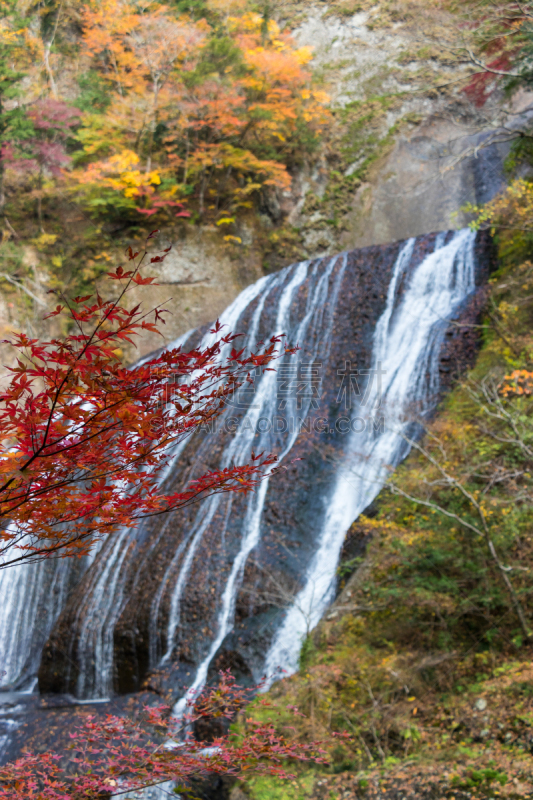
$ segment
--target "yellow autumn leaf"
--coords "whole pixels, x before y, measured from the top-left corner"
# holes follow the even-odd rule
[[[118,172],[123,172],[133,166],[138,164],[140,160],[139,156],[133,150],[125,150],[109,158],[109,167],[114,168]]]
[[[304,65],[308,63],[312,58],[312,48],[308,46],[303,46],[294,52],[294,55],[297,61],[300,65]]]

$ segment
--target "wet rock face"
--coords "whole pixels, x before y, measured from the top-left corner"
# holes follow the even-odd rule
[[[217,634],[219,615],[236,556],[241,546],[248,498],[228,495],[219,502],[210,519],[205,518],[207,503],[167,518],[157,518],[137,532],[108,540],[71,595],[44,649],[39,675],[40,692],[95,696],[99,690],[93,673],[108,669],[111,692],[122,694],[148,689],[175,698],[190,684],[199,663],[205,658]],[[354,418],[346,392],[346,375],[359,371],[359,390],[364,395],[366,378],[360,372],[371,365],[372,339],[376,323],[384,309],[392,270],[402,243],[358,250],[313,264],[309,274],[315,276],[302,282],[294,295],[291,320],[304,318],[313,286],[329,268],[328,290],[322,312],[326,321],[328,341],[315,340],[316,330],[300,341],[299,366],[312,362],[313,373],[296,372],[290,376],[277,375],[276,407],[270,410],[269,448],[280,453],[286,441],[285,425],[298,424],[298,402],[290,413],[283,380],[305,380],[313,398],[308,409],[302,402],[302,428],[287,459],[287,470],[270,480],[262,513],[260,539],[241,566],[235,579],[240,588],[230,610],[235,623],[215,653],[206,679],[214,679],[220,669],[230,669],[243,684],[260,678],[266,650],[288,604],[301,586],[315,547],[337,461],[342,457],[347,438],[338,420]],[[484,292],[482,288],[471,296],[447,330],[441,352],[441,390],[445,391],[474,358],[478,331],[472,326],[479,314]],[[232,422],[225,430],[197,432],[180,454],[166,488],[176,490],[194,476],[220,464],[221,454],[232,438],[231,428],[244,422],[245,406],[231,409]],[[257,331],[256,341],[274,331],[283,284],[268,294]],[[477,284],[482,287],[490,267],[492,254],[489,238],[480,233],[476,244]],[[418,238],[410,267],[411,271],[435,247],[436,233]],[[239,321],[239,330],[247,330],[262,297],[258,294]]]

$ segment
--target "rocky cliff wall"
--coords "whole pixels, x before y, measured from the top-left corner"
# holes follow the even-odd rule
[[[287,471],[271,479],[261,505],[260,533],[235,572],[255,508],[248,499],[230,497],[149,524],[137,532],[125,532],[106,542],[88,571],[75,587],[45,647],[39,674],[39,691],[91,697],[134,692],[146,688],[178,697],[210,650],[222,626],[221,613],[227,588],[236,580],[235,597],[229,603],[227,633],[217,644],[209,664],[209,676],[228,666],[242,678],[258,678],[267,648],[288,604],[302,586],[327,510],[327,500],[347,444],[346,429],[355,412],[341,391],[344,377],[357,374],[363,397],[372,355],[372,343],[376,324],[384,309],[393,267],[405,242],[354,250],[345,255],[313,262],[291,298],[290,330],[297,331],[307,324],[294,374],[281,372],[266,416],[260,417],[250,442],[283,453],[294,424],[298,427],[287,463]],[[250,407],[259,397],[250,396],[230,409],[219,432],[205,431],[195,436],[177,456],[167,483],[172,490],[207,469],[221,463],[239,439]],[[473,361],[476,343],[475,323],[483,291],[481,287],[458,310],[440,345],[440,391],[445,391],[455,375]],[[295,266],[268,280],[272,289],[259,292],[246,307],[238,323],[261,338],[276,329],[279,310],[300,267]],[[400,303],[411,273],[436,246],[437,233],[418,238],[396,299]],[[491,259],[491,242],[482,234],[476,244],[477,283],[480,287],[486,279]],[[299,382],[308,390],[299,404],[295,383]],[[413,418],[428,411],[412,407]],[[311,379],[301,371],[312,366]],[[437,397],[428,400],[433,408]]]

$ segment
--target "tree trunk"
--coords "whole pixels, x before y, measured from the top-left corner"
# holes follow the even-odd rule
[[[4,216],[5,212],[5,169],[3,155],[3,151],[5,144],[6,124],[3,115],[4,111],[3,104],[3,97],[0,93],[0,218]]]
[[[204,213],[204,199],[206,184],[206,170],[204,165],[202,171],[202,175],[200,187],[199,200],[199,212],[201,218]]]
[[[190,147],[189,133],[187,129],[186,134],[186,152],[184,164],[183,184],[185,189],[187,183],[188,173],[188,167]]]
[[[492,557],[499,571],[503,581],[510,596],[512,604],[517,616],[523,633],[527,640],[530,640],[533,634],[530,628],[521,603],[517,595],[513,585],[502,563],[501,563],[493,543],[488,534],[486,537],[488,547]]]
[[[152,119],[150,123],[148,147],[148,154],[146,168],[146,175],[151,171],[155,131],[157,126],[158,116],[158,83],[154,80],[153,90],[154,100],[153,98]]]
[[[43,170],[42,166],[40,166],[38,178],[37,210],[37,217],[39,225],[40,232],[44,233],[43,223],[42,206],[43,179]]]
[[[45,43],[44,48],[44,59],[45,67],[49,80],[51,92],[54,99],[58,100],[58,95],[57,88],[52,70],[50,64],[49,59],[52,41]]]

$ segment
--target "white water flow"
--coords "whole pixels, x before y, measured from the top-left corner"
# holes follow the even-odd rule
[[[114,668],[113,652],[115,627],[123,608],[125,600],[124,591],[128,575],[123,567],[130,548],[135,545],[138,530],[123,528],[112,537],[106,540],[100,548],[101,552],[86,590],[87,604],[80,602],[74,626],[78,633],[76,662],[79,666],[76,691],[77,697],[87,699],[105,699],[112,693]],[[168,462],[160,477],[162,482],[168,477],[187,442],[185,438],[176,444],[171,451]],[[175,349],[183,345],[189,337],[191,332],[187,332],[169,345],[169,349]]]
[[[103,552],[88,590],[88,605],[80,605],[78,612],[80,630],[77,648],[77,661],[79,668],[77,683],[77,697],[100,699],[108,697],[113,691],[114,663],[114,631],[123,609],[125,600],[124,591],[128,575],[124,565],[130,547],[135,545],[136,532],[125,528],[113,540],[106,543],[107,553]],[[221,324],[226,326],[223,333],[234,331],[241,315],[262,292],[265,285],[273,282],[277,276],[267,276],[244,290],[220,317]],[[167,479],[187,443],[185,439],[177,444],[161,477],[161,483]],[[190,561],[194,552],[195,541],[203,531],[200,524],[199,530],[188,535],[175,554],[172,564],[177,561],[189,543],[191,551]],[[161,586],[152,602],[152,616],[157,625],[160,600],[171,568],[168,568]],[[153,663],[156,657],[156,627],[152,624],[150,646]],[[204,349],[213,343],[216,336],[208,332],[197,347]],[[155,548],[166,530],[167,525],[163,525],[160,533],[151,544],[151,549]],[[202,517],[209,516],[209,501],[201,506],[199,513]],[[170,346],[174,348],[185,342],[190,332]]]
[[[277,311],[273,334],[286,333],[289,342],[307,342],[309,362],[313,362],[318,357],[327,358],[331,341],[333,314],[347,261],[344,255],[335,276],[333,272],[338,259],[330,259],[325,267],[319,262],[310,267],[307,261],[291,269],[290,278],[285,284],[277,301]],[[242,528],[240,548],[233,562],[221,599],[217,622],[217,633],[206,655],[200,664],[188,694],[175,704],[174,713],[179,716],[184,712],[189,694],[195,692],[205,684],[209,667],[223,640],[233,628],[235,601],[247,559],[253,549],[260,541],[261,521],[269,480],[265,479],[254,494],[249,496]],[[272,445],[269,432],[261,433],[258,423],[261,418],[270,418],[275,407],[278,388],[275,371],[264,372],[258,382],[254,399],[223,455],[221,467],[248,460],[253,448],[260,452]],[[305,313],[300,321],[292,321],[293,305],[298,290],[306,280],[309,284]],[[170,656],[179,617],[179,604],[173,602],[169,631],[166,658]],[[279,460],[283,461],[293,446],[299,431],[295,429],[287,434]],[[267,293],[265,293],[250,328],[250,342],[254,340]],[[287,280],[285,271],[272,282],[270,291]],[[213,517],[215,504],[221,503],[221,495],[211,499],[212,506],[205,517]],[[180,598],[185,579],[176,585],[175,597]],[[206,529],[208,523],[203,522],[198,531],[198,537]],[[310,402],[309,398],[303,410],[303,417],[308,413]],[[192,558],[188,556],[188,567]],[[296,397],[293,401],[296,410]]]
[[[381,391],[376,382],[367,393],[367,405],[351,413],[386,418],[384,429],[368,425],[363,433],[351,434],[343,456],[336,465],[332,490],[323,498],[324,514],[304,584],[284,618],[267,655],[265,669],[270,676],[278,669],[295,670],[303,637],[318,622],[332,596],[339,553],[348,527],[380,490],[390,467],[394,467],[409,450],[401,434],[410,430],[407,415],[413,405],[422,415],[432,409],[439,386],[438,360],[446,323],[474,288],[473,232],[460,230],[445,245],[445,235],[437,238],[434,251],[413,269],[410,264],[415,241],[405,243],[395,263],[385,309],[374,332],[372,369],[382,368]],[[293,265],[248,287],[220,317],[225,332],[247,330],[239,345],[254,349],[257,338],[286,333],[290,342],[305,345],[305,361],[326,360],[333,337],[333,319],[347,259],[341,257]],[[75,576],[68,560],[0,569],[0,653],[5,686],[30,688],[38,667],[41,650],[63,606]],[[130,550],[138,546],[138,532],[124,530],[101,546],[78,608],[77,635],[71,642],[73,660],[79,667],[78,696],[90,699],[108,697],[113,691],[113,641],[115,628],[128,597],[131,583]],[[234,501],[231,495],[217,495],[201,505],[189,531],[177,549],[151,602],[150,651],[152,666],[175,659],[179,646],[181,607],[194,558],[205,535],[215,524],[222,540]],[[217,601],[213,638],[205,649],[191,688],[194,692],[205,683],[212,659],[234,624],[235,603],[247,559],[261,538],[261,522],[269,481],[265,479],[256,492],[248,496],[236,551],[228,565],[228,576]],[[282,460],[288,458],[299,430],[261,432],[261,418],[271,419],[276,409],[279,385],[275,372],[266,372],[256,378],[254,400],[243,413],[236,431],[223,450],[219,466],[248,462],[252,450],[276,451]],[[312,398],[301,398],[294,391],[286,398],[285,418],[307,418]],[[185,445],[177,445],[162,480],[170,476]],[[165,524],[149,546],[152,550],[165,533]],[[199,458],[211,445],[209,435],[199,448]],[[198,347],[212,343],[213,335],[208,333]],[[163,599],[169,618],[162,626]],[[159,644],[161,632],[166,642],[162,651]],[[185,700],[175,705],[180,714]]]
[[[151,612],[152,620],[151,631],[157,632],[162,597],[179,563],[183,559],[171,596],[170,611],[166,634],[167,644],[161,663],[166,663],[171,657],[173,651],[180,618],[180,603],[196,550],[221,503],[221,495],[215,495],[207,500],[199,509],[193,526],[178,548],[166,571],[152,604]],[[269,291],[279,282],[279,276],[271,278],[264,280],[242,293],[220,318],[221,324],[227,325],[227,331],[237,331],[240,318],[252,302],[259,296],[259,301],[251,321],[246,339],[246,345],[255,344],[259,323]],[[202,342],[201,347],[208,347],[212,341],[212,335],[208,334]],[[225,453],[222,458],[221,468],[228,466],[231,462]],[[155,636],[152,636],[150,651],[153,656],[156,652]],[[222,358],[226,354],[223,349]]]
[[[65,560],[49,562],[39,562],[31,564],[19,564],[0,571],[0,651],[2,676],[0,682],[2,686],[13,686],[25,690],[31,690],[36,682],[35,678],[41,655],[41,650],[64,604],[68,580],[68,566]]]
[[[449,243],[444,245],[442,236],[437,239],[435,250],[422,261],[409,278],[407,287],[400,294],[401,280],[409,264],[415,240],[407,242],[398,256],[389,288],[386,307],[376,326],[373,344],[373,371],[369,379],[377,378],[377,370],[382,370],[381,387],[376,379],[367,396],[366,406],[357,410],[368,415],[364,432],[351,434],[347,456],[339,466],[331,495],[325,499],[326,508],[325,523],[303,587],[294,600],[274,638],[265,661],[265,672],[271,682],[280,669],[290,674],[296,671],[302,642],[306,634],[318,623],[333,595],[338,558],[347,530],[357,517],[378,494],[390,472],[407,453],[409,449],[404,437],[413,423],[409,410],[415,408],[419,416],[429,412],[434,405],[439,380],[438,359],[446,324],[475,286],[474,249],[475,234],[467,229],[455,234]],[[373,425],[382,416],[386,419],[383,429]]]
[[[76,661],[79,668],[76,691],[77,696],[87,699],[105,699],[113,692],[114,665],[114,631],[127,599],[124,592],[129,573],[124,567],[130,548],[134,547],[138,531],[124,529],[105,543],[86,591],[87,603],[80,603],[75,626],[78,631]],[[242,314],[261,292],[265,284],[272,281],[272,277],[266,277],[246,289],[220,317],[221,324],[226,325],[224,332],[235,330],[235,325]],[[161,476],[162,484],[171,474],[174,466],[187,443],[186,438],[176,445]],[[160,599],[164,588],[165,581],[152,602],[153,614],[157,620]],[[199,345],[202,349],[212,344],[215,338],[213,334],[207,333]],[[189,332],[171,344],[172,349],[182,345],[189,336]],[[175,562],[190,541],[190,534],[176,552]],[[152,542],[151,549],[155,548],[167,528],[164,524],[158,537]],[[150,649],[155,659],[155,637],[151,636]],[[205,503],[199,512],[205,514]]]

